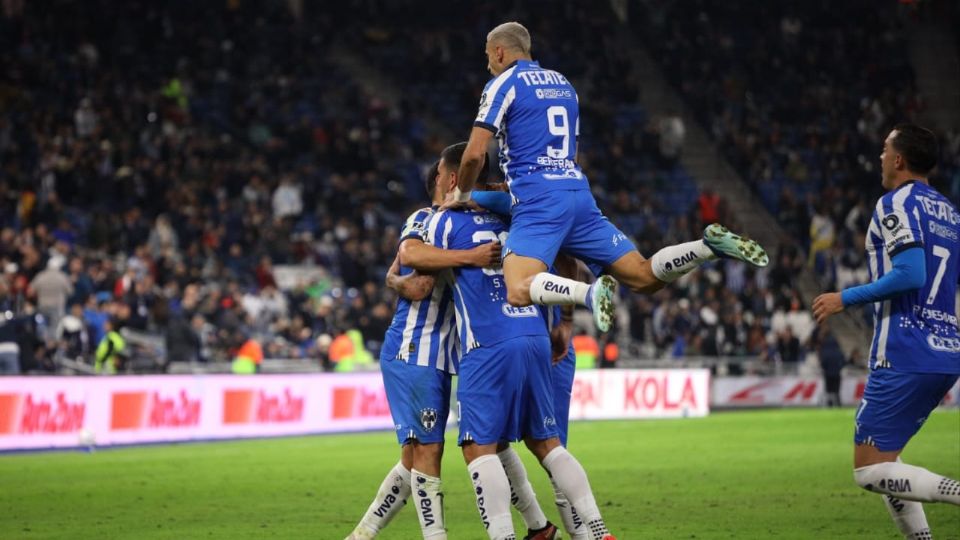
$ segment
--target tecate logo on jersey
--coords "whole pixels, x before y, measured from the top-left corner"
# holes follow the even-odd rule
[[[935,200],[925,196],[917,195],[916,199],[921,203],[920,206],[926,214],[934,218],[942,220],[954,225],[960,224],[960,213],[957,213],[948,202],[944,201]]]
[[[191,428],[199,425],[201,410],[201,399],[191,397],[185,389],[181,389],[174,397],[164,397],[158,392],[139,391],[135,392],[114,392],[111,397],[111,430],[129,430],[147,428]]]
[[[85,404],[81,402],[69,402],[64,392],[59,392],[52,401],[27,393],[0,394],[0,435],[56,434],[76,432],[82,428],[85,412]]]

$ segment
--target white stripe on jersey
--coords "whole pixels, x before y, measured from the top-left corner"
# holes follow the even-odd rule
[[[879,326],[876,355],[877,362],[882,365],[886,363],[886,349],[889,333],[891,300],[881,301],[880,316],[876,322]],[[881,264],[879,265],[877,278],[881,277],[887,273],[891,267],[891,261],[886,248],[886,244],[881,233],[881,241],[878,247],[881,252],[878,257],[883,257],[877,261]],[[878,218],[881,223],[886,216],[880,203],[878,210],[879,211]],[[901,199],[900,204],[901,210],[903,205]],[[896,201],[894,201],[894,208],[896,209]]]
[[[453,374],[457,374],[457,367],[453,360],[456,354],[459,354],[458,347],[458,335],[455,326],[456,317],[452,309],[449,317],[445,323],[444,342],[442,345],[446,352],[447,363],[446,372]]]
[[[503,119],[507,110],[515,99],[516,95],[516,87],[514,86],[509,89],[504,98],[503,103],[497,115],[493,124],[498,130],[502,129]]]
[[[917,229],[920,233],[920,242],[925,242],[925,234],[923,228],[918,206],[914,206],[912,214],[915,220],[917,225]]]
[[[448,219],[445,224],[441,239],[443,248],[446,249],[449,247],[449,235],[452,229],[453,219]]]
[[[895,212],[898,212],[910,219],[905,209],[905,200],[912,192],[914,186],[912,183],[904,187],[897,190],[892,198],[892,207]],[[908,223],[903,223],[905,236],[908,242],[916,241],[920,239],[914,238],[911,228],[910,228]],[[881,223],[885,215],[882,214],[882,197],[878,208],[881,213]]]
[[[498,92],[503,84],[511,78],[516,69],[516,65],[502,73],[496,78],[486,91],[486,101],[482,103],[477,116],[477,121],[488,123],[487,119]]]
[[[398,353],[398,358],[406,359],[417,323],[419,316],[419,310],[423,301],[411,301],[402,335],[403,336]]]
[[[873,281],[877,280],[879,276],[879,270],[877,256],[877,245],[880,244],[880,249],[884,249],[883,244],[882,236],[876,225],[876,218],[870,220],[866,240],[866,250],[868,258],[868,265],[870,280]],[[878,308],[878,303],[873,303],[874,322],[880,321],[880,311]],[[875,353],[876,340],[873,335],[870,341],[871,345],[870,356],[867,358],[873,358]],[[879,237],[879,242],[874,239]]]
[[[429,366],[432,341],[432,334],[436,325],[438,308],[446,287],[436,282],[432,292],[430,299],[425,322],[422,330],[417,352],[417,360],[416,364],[420,366]],[[438,348],[438,355],[441,351]]]
[[[461,312],[463,321],[463,325],[460,329],[460,335],[465,337],[464,338],[465,343],[460,343],[466,353],[470,351],[474,348],[475,341],[466,304],[461,302],[462,309]],[[459,286],[459,284],[454,281],[454,287],[461,299],[465,297],[464,296]],[[458,317],[458,326],[461,320]]]

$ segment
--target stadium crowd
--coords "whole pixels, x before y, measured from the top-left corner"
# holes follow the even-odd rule
[[[23,371],[55,369],[54,357],[91,358],[106,335],[118,327],[164,337],[169,359],[192,361],[226,360],[251,335],[262,340],[267,357],[323,359],[329,367],[328,344],[349,329],[358,329],[373,355],[392,315],[394,295],[381,284],[395,253],[399,222],[424,202],[421,176],[447,142],[465,137],[486,77],[479,45],[500,11],[478,4],[470,32],[456,31],[446,2],[411,11],[409,2],[347,2],[321,9],[296,2],[197,4],[186,2],[110,4],[115,17],[99,17],[94,5],[64,2],[46,8],[10,2],[0,21],[0,301],[9,318],[39,311],[43,340],[21,346]],[[865,281],[861,227],[869,213],[867,185],[878,184],[873,164],[880,145],[869,138],[903,106],[882,92],[884,77],[903,64],[897,56],[875,74],[848,73],[874,97],[861,104],[840,91],[850,80],[830,75],[833,64],[824,56],[838,28],[815,31],[802,13],[799,33],[773,27],[756,42],[739,45],[723,6],[700,7],[720,12],[707,18],[673,17],[635,23],[656,31],[669,75],[685,82],[681,89],[761,195],[796,242],[770,249],[775,261],[763,272],[719,263],[652,297],[628,296],[614,338],[634,356],[751,355],[797,363],[815,344],[811,321],[794,283],[798,270],[810,260],[835,280]],[[554,18],[523,17],[547,4],[531,1],[515,8],[516,18],[530,20],[542,64],[560,66],[581,92],[584,120],[580,159],[604,211],[649,255],[662,245],[699,237],[704,225],[717,220],[736,225],[720,194],[699,190],[678,163],[683,127],[673,118],[650,117],[636,102],[642,83],[616,33],[603,31],[614,22],[613,13],[572,3],[550,4]],[[740,46],[759,55],[809,53],[809,68],[825,72],[823,86],[807,89],[784,80],[765,91],[739,58]],[[367,89],[341,62],[352,55],[388,79],[390,96]],[[726,78],[698,70],[706,58],[733,67]],[[822,119],[808,127],[783,103],[803,103],[803,115]],[[701,36],[729,46],[703,47],[683,36]],[[311,268],[284,281],[279,268]],[[599,37],[573,43],[571,32]],[[747,90],[764,99],[744,101],[739,93]],[[954,189],[960,181],[958,166],[952,170]]]
[[[904,1],[900,19],[875,9],[870,1],[835,2],[817,1],[797,5],[746,0],[722,3],[700,1],[666,4],[648,2],[642,15],[631,19],[637,34],[644,37],[668,76],[738,170],[743,174],[791,238],[796,238],[826,289],[839,289],[866,281],[863,241],[875,201],[881,194],[878,158],[887,130],[897,123],[914,119],[925,105],[914,83],[903,22],[916,7]],[[941,160],[930,181],[951,200],[960,200],[960,132],[941,133]],[[748,11],[753,24],[743,25],[743,12]]]

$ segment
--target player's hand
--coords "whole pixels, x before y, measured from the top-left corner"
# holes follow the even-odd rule
[[[813,303],[813,314],[815,319],[818,324],[822,324],[831,316],[844,310],[844,306],[842,302],[841,294],[839,292],[823,293],[815,299]]]
[[[552,329],[550,334],[552,354],[552,361],[555,366],[558,363],[567,355],[569,345],[573,332],[573,325],[569,322],[561,322]]]
[[[502,245],[498,242],[487,242],[469,250],[471,259],[471,266],[484,268],[497,267],[501,265],[501,259]]]
[[[466,202],[460,202],[456,201],[451,198],[449,198],[440,206],[440,210],[457,209],[465,209],[479,211],[483,209],[481,206],[474,201],[472,199]]]

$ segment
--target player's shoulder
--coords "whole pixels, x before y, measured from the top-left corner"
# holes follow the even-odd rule
[[[435,211],[434,208],[428,207],[424,207],[414,211],[407,217],[406,222],[409,223],[414,221],[423,222],[427,221],[430,217]]]
[[[420,235],[425,231],[427,224],[434,212],[434,208],[426,207],[412,212],[406,219],[400,236],[401,240],[416,235]]]
[[[486,93],[491,91],[495,93],[502,88],[507,88],[516,78],[518,71],[518,65],[513,65],[506,69],[498,75],[490,79],[485,85],[484,92]]]

